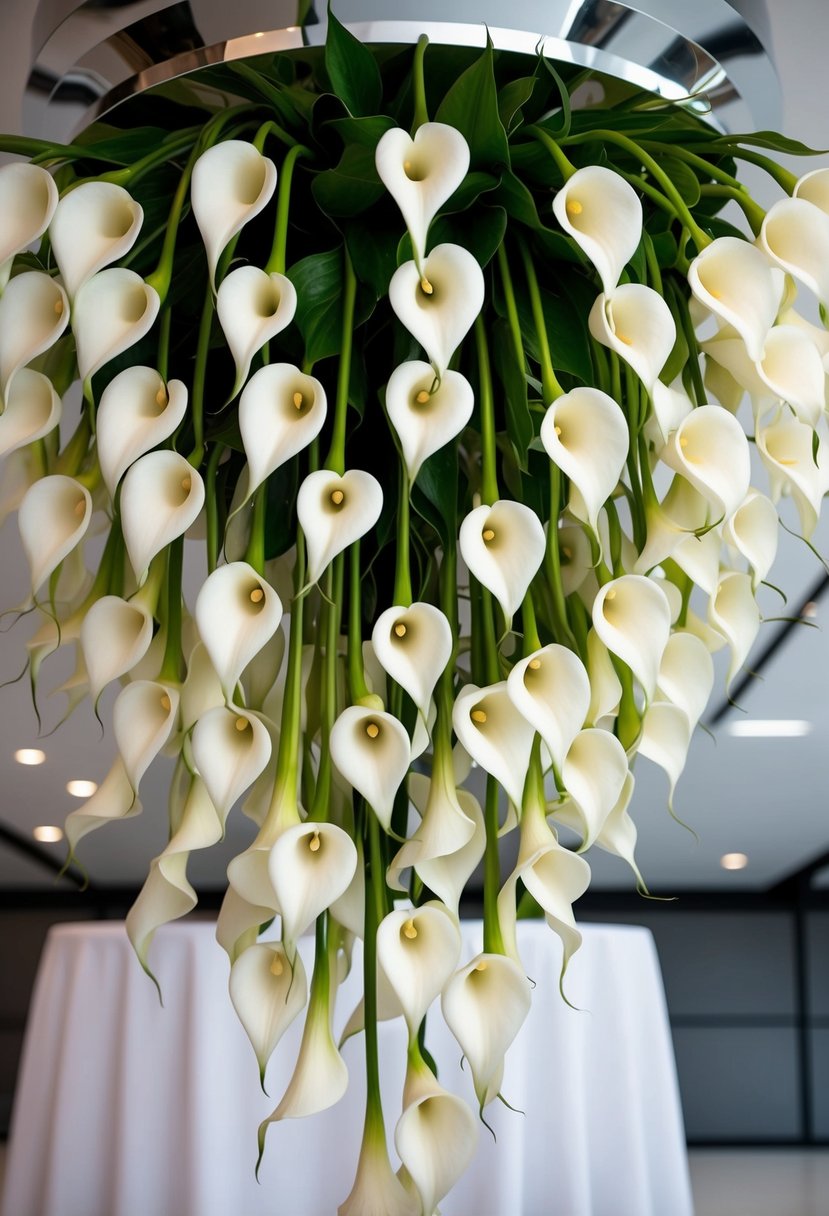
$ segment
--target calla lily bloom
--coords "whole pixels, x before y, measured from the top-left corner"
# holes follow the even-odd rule
[[[428,715],[429,704],[436,684],[452,655],[453,643],[451,625],[441,610],[426,602],[415,602],[409,607],[393,606],[379,615],[372,631],[372,644],[378,660],[386,673],[408,693],[425,719]]]
[[[70,856],[74,856],[79,842],[86,835],[111,821],[131,818],[141,813],[142,808],[122,760],[118,757],[95,793],[80,807],[68,815],[64,824],[66,837],[70,847]]]
[[[106,685],[130,671],[147,652],[153,637],[153,616],[143,604],[109,594],[94,602],[87,611],[80,631],[80,640],[89,679],[90,694],[95,704]]]
[[[225,697],[221,682],[210,659],[208,652],[203,642],[198,642],[191,652],[187,666],[187,674],[181,689],[181,728],[184,733],[189,732],[198,720],[209,710],[225,703]]]
[[[261,711],[279,722],[281,716],[282,696],[279,696],[278,705],[279,713],[273,714],[269,713],[272,704],[269,700],[275,691],[284,692],[284,681],[280,678],[286,651],[286,632],[281,626],[273,634],[269,640],[248,663],[242,672],[241,681],[245,694],[245,702],[247,706]],[[278,690],[277,687],[281,682],[282,688]],[[267,702],[269,709],[264,709]]]
[[[781,283],[761,250],[741,238],[725,236],[715,239],[692,261],[688,274],[688,282],[695,297],[721,320],[734,328],[743,340],[751,360],[760,362],[768,333],[774,323],[781,297]]]
[[[143,222],[143,209],[123,187],[108,182],[90,181],[81,184],[61,197],[49,227],[50,242],[67,293],[72,300],[84,282],[105,267],[125,257],[135,243]]]
[[[541,440],[548,455],[567,477],[580,496],[581,504],[575,504],[571,493],[570,511],[585,520],[595,535],[598,530],[598,516],[600,509],[616,488],[628,454],[629,436],[626,422],[621,409],[608,395],[595,388],[579,387],[556,399],[547,411],[541,426]],[[584,513],[577,509],[583,503]]]
[[[410,484],[414,482],[424,461],[460,434],[470,419],[474,406],[474,395],[469,381],[457,371],[446,370],[438,382],[432,365],[418,360],[401,363],[391,374],[386,389],[386,407],[389,419],[399,440]]]
[[[634,254],[641,238],[643,222],[642,204],[633,187],[618,174],[603,166],[593,165],[580,168],[568,178],[553,200],[553,211],[562,228],[576,243],[598,272],[605,295],[609,297],[616,291],[621,273]]]
[[[688,414],[669,440],[662,454],[662,460],[688,480],[711,504],[718,518],[729,518],[744,499],[748,490],[751,470],[748,442],[742,427],[732,415],[718,406],[700,406]]]
[[[533,510],[523,504],[506,499],[501,499],[490,505],[482,505],[472,510],[462,521],[459,532],[459,545],[461,554],[470,571],[498,602],[504,615],[508,628],[544,558],[546,539],[542,524]]]
[[[424,259],[429,226],[440,208],[463,182],[468,170],[470,158],[469,148],[464,136],[455,128],[444,123],[426,122],[418,128],[413,138],[403,129],[393,128],[383,133],[376,147],[375,162],[378,174],[400,209],[410,235],[417,265],[421,265]]]
[[[635,850],[637,839],[637,828],[627,809],[633,794],[635,783],[633,774],[629,770],[618,802],[607,818],[595,842],[596,846],[624,860],[633,872],[639,891],[646,894],[647,888],[635,859]]]
[[[130,562],[138,580],[142,579],[153,558],[194,523],[204,503],[205,489],[201,476],[185,458],[174,451],[161,450],[148,453],[130,467],[123,481],[120,500],[121,526]]]
[[[731,549],[747,560],[752,572],[752,586],[754,590],[766,577],[776,556],[778,541],[778,518],[774,505],[768,497],[755,489],[750,488],[743,502],[724,526],[724,539]]]
[[[131,464],[170,437],[185,418],[189,393],[181,380],[171,380],[166,385],[156,369],[144,366],[133,366],[117,374],[102,393],[96,416],[96,439],[98,460],[105,483],[112,498],[121,478]]]
[[[333,558],[369,531],[378,522],[383,504],[383,494],[379,482],[369,473],[356,469],[347,470],[342,476],[324,469],[308,474],[299,488],[296,502],[298,519],[306,538],[308,567],[307,578],[308,583],[316,583]]]
[[[116,742],[127,776],[133,789],[137,791],[144,773],[169,739],[178,716],[179,692],[173,687],[147,680],[129,682],[119,693],[113,707],[113,725]]]
[[[528,1015],[531,1005],[531,990],[529,981],[515,961],[502,955],[485,953],[477,956],[451,978],[444,988],[441,999],[442,1013],[470,1066],[476,1095],[481,1109],[496,1097],[505,1055]]]
[[[759,630],[761,619],[759,609],[753,595],[751,577],[747,574],[727,571],[721,579],[715,594],[709,602],[708,620],[710,625],[726,638],[732,654],[726,680],[727,691],[747,658]]]
[[[660,665],[658,680],[658,693],[660,702],[665,699],[678,706],[684,711],[689,721],[691,730],[695,728],[708,702],[714,682],[714,666],[708,650],[700,638],[688,632],[680,631],[672,634],[665,648]]]
[[[241,394],[238,411],[239,425],[248,465],[247,496],[251,495],[271,473],[308,446],[319,434],[326,418],[327,406],[325,390],[319,380],[286,363],[274,363],[261,368],[253,375]]]
[[[23,546],[29,565],[33,595],[84,536],[89,526],[92,510],[92,501],[88,490],[73,478],[55,474],[37,480],[26,492],[19,506],[18,525]]]
[[[333,725],[330,736],[330,753],[335,766],[348,783],[364,797],[385,829],[389,829],[395,795],[408,769],[411,758],[411,747],[408,734],[402,724],[390,714],[360,706],[349,706],[341,713]]]
[[[597,298],[589,315],[588,322],[591,334],[599,342],[612,350],[629,365],[651,394],[676,340],[676,326],[668,305],[659,293],[643,284],[622,284],[610,298],[602,294]]]
[[[253,144],[242,140],[226,140],[207,149],[198,159],[193,170],[190,193],[193,212],[206,249],[211,282],[215,282],[216,269],[220,256],[231,239],[268,204],[276,188],[277,170],[273,162],[258,151]]]
[[[829,481],[825,442],[819,441],[816,455],[813,450],[814,433],[811,428],[792,417],[781,414],[771,425],[758,428],[756,435],[756,447],[770,478],[772,500],[776,502],[784,494],[792,496],[797,508],[803,533],[806,539],[810,538],[817,524],[821,506]]]
[[[307,1002],[307,980],[301,957],[297,954],[291,964],[282,945],[273,941],[252,944],[238,956],[231,967],[229,985],[231,1000],[254,1050],[259,1068],[260,1081],[263,1085],[267,1063],[280,1039]]]
[[[282,604],[276,592],[247,562],[234,562],[215,569],[203,583],[196,600],[195,618],[199,633],[221,682],[227,699],[231,700],[236,685],[243,671],[277,631],[282,617]]]
[[[422,774],[412,773],[409,778],[409,793],[412,801],[422,814],[422,824],[399,851],[389,868],[387,878],[389,885],[402,890],[398,875],[411,865],[425,885],[437,895],[452,916],[457,917],[461,893],[484,853],[486,837],[482,810],[475,796],[466,790],[457,788],[447,774],[434,771],[430,780]]]
[[[672,434],[694,407],[688,395],[679,382],[672,386],[668,386],[658,379],[652,386],[651,393],[653,412],[645,424],[645,436],[659,452]]]
[[[613,715],[617,712],[622,692],[622,686],[614,667],[608,650],[595,629],[591,628],[588,633],[587,642],[587,665],[591,689],[591,698],[586,720],[587,724],[594,725],[607,715]]]
[[[807,331],[798,326],[780,324],[771,329],[767,337],[761,362],[756,366],[758,374],[775,398],[787,402],[799,420],[815,428],[824,411],[826,378],[822,354]]]
[[[417,1067],[409,1064],[404,1095],[404,1108],[395,1130],[395,1145],[406,1172],[414,1186],[420,1199],[422,1213],[433,1214],[439,1202],[452,1188],[471,1162],[477,1143],[478,1132],[475,1118],[468,1106],[459,1098],[443,1089],[421,1060]]]
[[[594,843],[609,815],[618,801],[628,770],[627,756],[618,739],[608,731],[598,728],[586,728],[576,736],[562,764],[561,775],[564,787],[569,794],[580,821],[580,829],[583,840],[579,851],[584,851]]]
[[[246,789],[250,787],[266,766],[271,756],[271,739],[268,731],[255,714],[243,711],[232,705],[217,707],[206,712],[198,721],[193,729],[191,744],[193,759],[220,817],[224,820],[230,808]]]
[[[758,242],[767,255],[786,272],[806,285],[824,303],[829,302],[829,215],[802,196],[782,199],[769,209],[763,222]]]
[[[243,266],[231,271],[222,281],[217,292],[216,311],[236,367],[236,379],[230,398],[235,397],[247,378],[252,360],[258,351],[289,325],[295,314],[297,297],[293,283],[284,274],[268,273],[253,266]]]
[[[578,591],[593,570],[593,562],[589,537],[583,526],[573,523],[563,523],[558,530],[558,543],[562,588],[565,598]]]
[[[512,702],[540,735],[549,752],[556,770],[560,773],[564,759],[573,741],[583,726],[590,707],[590,682],[586,669],[578,656],[563,646],[551,643],[516,663],[507,680],[507,690]]]
[[[718,529],[710,526],[704,533],[697,535],[709,522],[711,511],[710,504],[684,476],[676,475],[662,504],[648,503],[645,510],[647,528],[645,546],[631,567],[634,574],[645,574],[670,556],[690,578],[710,594],[719,576],[720,537]]]
[[[723,325],[717,334],[701,344],[701,349],[706,353],[706,374],[709,379],[713,367],[720,369],[719,385],[722,390],[722,377],[727,376],[724,395],[728,396],[733,408],[729,408],[729,412],[736,413],[745,392],[749,393],[756,414],[775,400],[776,394],[759,372],[759,362],[752,359],[743,339],[731,325]]]
[[[87,382],[103,366],[134,345],[149,332],[156,319],[160,306],[159,294],[137,274],[129,269],[117,267],[99,272],[82,285],[75,298],[72,314],[72,327],[76,341],[78,368],[82,381]]]
[[[0,456],[5,456],[47,435],[58,426],[61,415],[61,401],[47,377],[29,368],[22,368],[16,374],[6,397],[6,407],[0,418]]]
[[[458,924],[439,901],[431,901],[412,909],[398,909],[387,914],[377,929],[377,955],[384,972],[402,1007],[409,1031],[410,1039],[414,1039],[429,1007],[455,970],[460,956],[461,940]]]
[[[7,285],[14,256],[23,251],[46,231],[58,203],[58,190],[51,175],[43,167],[23,162],[14,162],[0,166],[0,213],[3,217],[3,231],[0,237],[0,291]]]
[[[318,999],[312,989],[298,1059],[289,1084],[281,1100],[271,1115],[259,1127],[260,1157],[263,1150],[265,1134],[269,1125],[282,1119],[306,1117],[331,1107],[342,1098],[348,1086],[348,1071],[334,1041],[331,1030],[329,1003],[328,999]]]
[[[668,807],[672,808],[675,789],[686,762],[692,734],[692,726],[684,709],[674,703],[654,701],[648,708],[643,718],[641,734],[637,744],[637,752],[662,768],[669,779]]]
[[[321,913],[342,896],[352,881],[358,860],[357,850],[349,835],[335,824],[308,821],[285,830],[277,839],[270,852],[268,870],[282,917],[282,935],[289,957],[293,958],[296,940]]]
[[[605,584],[600,590],[594,602],[592,615],[594,628],[607,649],[629,667],[641,685],[649,701],[655,689],[660,661],[670,633],[671,619],[670,607],[664,592],[655,580],[639,575],[624,575]]]
[[[0,300],[0,394],[5,402],[9,394],[13,378],[16,372],[55,344],[65,329],[69,320],[69,303],[63,288],[49,275],[36,271],[28,271],[18,275],[9,282]]]
[[[824,168],[811,171],[802,176],[795,185],[793,192],[793,197],[804,199],[829,214],[829,170]]]
[[[395,271],[389,285],[389,300],[393,310],[402,324],[424,349],[439,378],[443,376],[453,355],[483,307],[484,299],[484,277],[480,266],[474,257],[463,247],[451,244],[442,244],[433,249],[419,269],[414,261],[406,262]]]
[[[421,1216],[420,1198],[407,1191],[392,1169],[383,1132],[372,1133],[367,1127],[362,1143],[355,1180],[349,1196],[337,1209],[337,1216]]]
[[[472,684],[467,685],[457,696],[453,709],[453,726],[459,741],[474,760],[502,785],[514,806],[520,807],[535,732],[535,728],[515,706],[509,694],[506,680],[496,684],[480,688]]]

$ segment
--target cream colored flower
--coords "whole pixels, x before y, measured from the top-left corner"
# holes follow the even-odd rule
[[[616,291],[621,273],[638,247],[642,232],[643,216],[641,201],[631,185],[617,173],[603,166],[592,165],[577,169],[553,198],[553,210],[557,220],[595,267],[601,279],[603,292],[609,297]]]
[[[170,437],[185,418],[189,394],[186,387],[180,380],[171,380],[166,384],[154,367],[133,366],[117,374],[102,393],[96,416],[96,440],[99,465],[110,496],[114,497],[118,482],[131,464]]]
[[[391,374],[386,389],[386,410],[399,441],[410,484],[414,482],[424,461],[460,434],[470,419],[474,406],[474,397],[471,384],[457,371],[446,370],[438,382],[434,369],[430,364],[418,360],[401,363]]]
[[[621,409],[607,394],[591,387],[579,387],[561,396],[549,406],[541,426],[541,440],[548,455],[571,482],[570,511],[586,522],[594,533],[598,532],[598,513],[615,489],[624,467],[630,442],[627,424]]]
[[[443,376],[454,353],[484,306],[484,283],[483,272],[474,257],[463,247],[451,244],[441,244],[431,251],[419,269],[414,261],[406,262],[396,270],[390,282],[388,293],[392,308],[401,323],[425,350],[439,377]]]
[[[542,524],[533,510],[523,504],[506,499],[501,499],[492,504],[475,507],[462,521],[459,532],[459,545],[461,554],[470,571],[493,596],[501,607],[508,628],[544,558],[546,539]]]
[[[82,285],[97,272],[126,256],[135,243],[143,222],[143,209],[123,187],[107,182],[87,181],[72,189],[60,199],[49,227],[50,243],[67,293],[72,300]]]
[[[226,140],[207,149],[196,162],[191,179],[191,204],[206,250],[211,282],[215,282],[216,269],[220,256],[231,239],[268,204],[276,188],[277,176],[276,166],[250,143],[240,140]]]

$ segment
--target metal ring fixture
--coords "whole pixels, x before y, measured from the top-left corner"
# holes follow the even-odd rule
[[[487,28],[496,48],[532,55],[540,48],[551,59],[595,70],[671,100],[697,98],[701,109],[710,107],[711,120],[724,130],[776,126],[781,112],[779,83],[768,51],[764,13],[753,3],[751,21],[726,0],[638,0],[636,9],[615,0],[528,0],[508,6],[503,0],[451,0],[452,21],[447,21],[447,0],[337,0],[336,14],[364,43],[411,44],[424,32],[434,44],[484,46]],[[33,64],[24,101],[24,125],[28,134],[64,139],[122,102],[151,87],[208,66],[261,54],[323,43],[326,26],[325,15],[302,31],[294,24],[295,0],[135,0],[41,0],[35,17]],[[601,101],[600,95],[586,96],[581,104]]]

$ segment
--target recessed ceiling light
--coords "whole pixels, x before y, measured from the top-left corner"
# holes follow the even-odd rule
[[[97,791],[98,787],[94,781],[79,779],[69,780],[66,786],[67,792],[74,797],[81,798],[86,798],[90,797]]]
[[[781,738],[800,737],[811,733],[812,723],[806,720],[788,719],[779,720],[769,719],[745,719],[729,723],[728,730],[732,736],[745,738],[749,737],[764,738],[777,737]]]
[[[63,831],[59,826],[53,825],[43,825],[33,828],[33,835],[36,840],[46,843],[55,843],[61,841],[64,835]]]
[[[720,860],[721,867],[727,870],[740,870],[746,868],[748,864],[748,858],[746,854],[738,852],[724,854]]]
[[[16,750],[13,757],[19,764],[27,766],[36,766],[42,764],[46,758],[45,754],[42,750],[33,748],[25,748]]]

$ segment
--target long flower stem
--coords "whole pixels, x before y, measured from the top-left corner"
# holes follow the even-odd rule
[[[350,548],[349,583],[349,615],[347,656],[349,687],[351,702],[355,704],[370,696],[365,676],[362,652],[362,598],[360,568],[360,541],[355,541]]]
[[[212,448],[207,463],[205,478],[205,508],[207,537],[206,541],[208,574],[213,572],[218,565],[219,549],[219,525],[217,487],[217,474],[219,462],[224,449],[222,443],[215,443]]]
[[[267,496],[267,482],[257,488],[254,494],[250,536],[244,559],[261,575],[264,575],[265,557],[265,543]]]
[[[498,913],[497,902],[501,884],[498,813],[499,793],[499,785],[492,776],[487,776],[485,806],[485,819],[486,841],[484,861],[484,923],[483,932],[484,948],[486,952],[504,954],[505,948]]]
[[[496,467],[496,439],[493,391],[486,334],[482,317],[478,315],[475,322],[475,337],[479,376],[479,401],[482,454],[482,480],[481,491],[483,500],[490,505],[496,502],[499,496]]]
[[[324,648],[322,662],[320,720],[320,753],[316,784],[309,819],[319,822],[325,822],[329,816],[331,777],[330,734],[337,714],[337,689],[338,645],[343,587],[344,558],[340,553],[328,568],[326,590],[327,600],[324,613],[325,627]]]
[[[386,890],[379,824],[376,815],[367,806],[365,816],[370,880],[365,885],[364,982],[364,1010],[367,1096],[366,1127],[368,1132],[370,1120],[376,1128],[382,1129],[382,1120],[377,1029],[377,969],[376,946],[377,928],[385,913]]]
[[[413,136],[418,128],[429,120],[425,89],[424,62],[425,52],[429,42],[427,35],[421,35],[416,45],[411,77],[414,95],[414,115],[412,127]]]
[[[204,400],[206,381],[207,364],[214,311],[212,292],[209,285],[205,295],[200,321],[193,373],[190,409],[194,433],[194,447],[188,459],[196,469],[200,466],[204,452]]]
[[[551,403],[563,394],[563,390],[555,374],[549,342],[540,289],[533,262],[526,244],[521,240],[519,246],[529,290],[531,306],[541,362],[542,382],[545,404]]]
[[[344,278],[342,338],[338,372],[337,391],[335,404],[333,432],[325,467],[341,475],[345,469],[345,447],[352,344],[356,295],[356,277],[347,250],[343,247],[344,265]]]
[[[275,791],[282,791],[290,782],[292,790],[296,786],[301,740],[303,625],[305,597],[295,594],[292,602],[287,667],[281,719],[275,783]],[[294,580],[296,591],[304,585],[305,571],[305,543],[302,531],[298,528]]]
[[[159,680],[176,683],[181,679],[182,651],[181,629],[182,625],[182,601],[183,537],[179,537],[170,544],[167,569],[166,608],[166,618],[165,623],[167,632],[165,651],[159,675]]]
[[[296,160],[303,156],[310,156],[309,150],[298,144],[289,149],[280,169],[274,239],[271,253],[265,268],[266,273],[285,274],[288,225],[290,208],[291,190]]]
[[[410,558],[410,489],[406,467],[401,459],[399,473],[398,510],[396,536],[395,573],[393,600],[395,604],[406,607],[410,606],[413,600]]]

